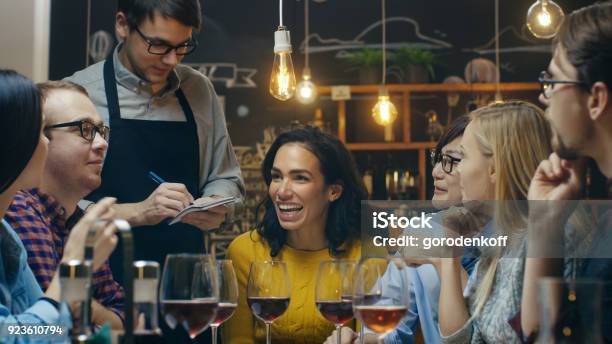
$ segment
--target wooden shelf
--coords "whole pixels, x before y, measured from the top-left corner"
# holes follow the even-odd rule
[[[346,108],[346,100],[337,101],[338,137],[352,151],[385,151],[418,150],[419,182],[419,199],[424,200],[426,196],[426,173],[427,149],[435,147],[436,142],[411,142],[411,97],[412,93],[457,92],[473,93],[480,92],[521,92],[540,92],[540,83],[534,82],[532,83],[504,83],[444,84],[387,84],[386,87],[388,91],[402,97],[401,107],[402,121],[402,142],[352,143],[346,143],[346,127],[347,117],[351,117]],[[349,85],[351,94],[378,94],[380,85]],[[318,86],[319,95],[331,95],[332,86]]]
[[[387,84],[386,87],[389,92],[473,92],[495,92],[497,89],[497,84],[493,83],[454,84],[431,84]],[[533,91],[540,91],[540,84],[536,82],[532,83],[500,83],[499,88],[500,92]],[[370,93],[377,94],[381,85],[350,85],[350,89],[351,93]],[[330,94],[333,86],[319,86],[318,89],[319,94]]]
[[[434,148],[437,142],[413,142],[409,143],[403,142],[384,142],[382,143],[346,143],[346,147],[350,150],[355,151],[363,151],[396,150],[416,150]]]

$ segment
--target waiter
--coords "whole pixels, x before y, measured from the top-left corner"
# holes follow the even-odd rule
[[[184,56],[194,51],[198,45],[192,33],[200,28],[202,19],[199,0],[119,0],[115,30],[122,41],[108,59],[77,72],[68,79],[85,87],[103,120],[110,126],[109,147],[102,173],[102,186],[87,198],[94,201],[103,196],[117,197],[118,203],[116,209],[118,216],[127,219],[134,228],[135,258],[163,262],[167,254],[181,252],[204,253],[203,231],[218,228],[226,218],[228,207],[220,206],[205,212],[195,212],[184,217],[181,223],[169,226],[167,220],[193,201],[205,196],[244,196],[244,186],[226,127],[225,118],[212,84],[204,75],[187,66],[179,64]],[[149,178],[150,171],[167,181],[159,185]],[[110,259],[114,270],[120,270],[120,258]]]

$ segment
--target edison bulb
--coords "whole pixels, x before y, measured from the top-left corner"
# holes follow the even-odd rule
[[[290,99],[294,96],[296,88],[296,80],[290,53],[281,52],[279,53],[275,53],[275,57],[274,61],[269,90],[272,96],[280,100],[285,101]]]
[[[308,80],[302,80],[297,87],[297,98],[300,103],[305,104],[310,104],[316,99],[317,95],[317,89],[315,85],[312,81]]]
[[[539,0],[529,8],[527,15],[527,26],[531,33],[536,37],[546,39],[554,37],[563,21],[565,15],[560,6],[551,0]]]
[[[380,94],[377,102],[372,110],[372,115],[376,123],[382,126],[387,126],[393,122],[397,119],[398,113],[396,108],[389,98],[388,94]]]
[[[309,68],[305,68],[303,74],[303,80],[298,83],[297,88],[297,98],[300,103],[305,104],[310,104],[316,99],[318,92],[316,85],[311,81],[310,71]]]
[[[551,25],[552,22],[550,14],[547,10],[544,10],[537,15],[538,20],[538,24],[541,26],[547,27]]]
[[[296,88],[296,80],[291,55],[292,50],[291,48],[289,32],[283,27],[279,27],[275,33],[274,60],[269,87],[269,91],[272,96],[280,100],[285,101],[290,99],[294,96]]]

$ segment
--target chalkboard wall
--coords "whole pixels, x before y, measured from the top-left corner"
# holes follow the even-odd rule
[[[334,122],[335,112],[332,102],[323,98],[317,104],[302,106],[295,101],[281,102],[274,99],[268,94],[268,81],[272,63],[273,32],[278,24],[278,0],[203,0],[204,27],[198,35],[200,44],[198,50],[183,61],[190,63],[219,65],[213,78],[217,92],[225,97],[226,115],[233,142],[237,145],[250,145],[261,140],[263,128],[270,125],[281,126],[295,120],[306,122],[312,119],[316,106],[322,106],[326,121]],[[435,68],[435,83],[450,75],[464,76],[465,65],[472,59],[479,56],[493,60],[494,18],[494,0],[387,0],[388,44],[430,44],[440,63]],[[311,67],[314,81],[320,84],[359,84],[357,72],[348,70],[347,64],[336,56],[343,51],[350,51],[345,44],[358,38],[365,44],[380,44],[380,25],[364,32],[370,25],[380,20],[380,0],[338,0],[310,1],[310,32],[325,40],[311,39]],[[550,59],[549,42],[535,39],[526,31],[524,22],[526,11],[534,0],[500,0],[501,49],[511,49],[501,54],[501,81],[534,81]],[[51,79],[63,78],[84,67],[86,62],[87,2],[82,0],[53,0],[49,74]],[[304,0],[284,0],[284,22],[291,31],[294,50],[293,58],[297,77],[301,75],[304,58],[303,51],[300,47],[304,40]],[[107,0],[91,0],[90,34],[102,30],[113,34],[116,2]],[[568,12],[595,1],[576,0],[557,0],[559,4]],[[233,84],[225,79],[235,71],[238,77]],[[393,75],[389,75],[389,83],[402,82]],[[320,53],[316,50],[330,47],[335,50]],[[340,40],[342,44],[328,42],[329,38]],[[247,80],[251,80],[256,87],[249,88]]]

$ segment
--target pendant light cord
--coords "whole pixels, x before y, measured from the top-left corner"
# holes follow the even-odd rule
[[[91,0],[87,0],[87,12],[86,33],[86,48],[85,65],[87,68],[90,64],[89,62],[90,48],[90,40],[91,20]]]
[[[386,1],[382,0],[382,61],[383,59],[382,64],[383,65],[382,72],[382,84],[385,85],[386,83],[386,14],[385,5]]]
[[[305,54],[305,68],[309,68],[309,0],[304,0],[305,2]]]
[[[283,9],[283,0],[279,0],[279,26],[283,27],[283,15],[282,17]]]
[[[495,32],[496,36],[495,43],[495,48],[496,70],[497,75],[496,82],[496,100],[501,100],[500,84],[501,80],[500,61],[500,57],[499,34],[500,36],[499,29],[499,20],[500,22],[499,13],[499,0],[495,0]]]

